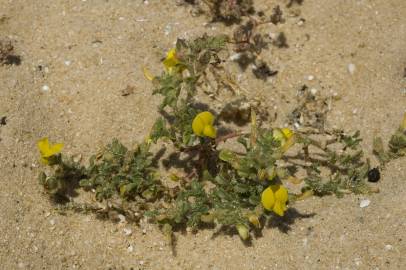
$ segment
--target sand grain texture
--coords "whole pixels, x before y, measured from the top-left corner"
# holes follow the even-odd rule
[[[294,220],[285,233],[282,226],[263,229],[263,236],[253,240],[252,247],[243,246],[238,236],[220,235],[212,239],[212,231],[204,230],[194,234],[178,235],[177,256],[173,256],[162,235],[154,226],[146,225],[142,228],[126,225],[134,232],[127,237],[120,225],[77,214],[57,215],[37,181],[39,166],[35,142],[43,136],[65,143],[65,154],[83,154],[85,159],[115,136],[129,146],[142,140],[158,115],[155,109],[160,97],[151,96],[151,85],[143,76],[141,67],[147,66],[154,72],[161,70],[160,59],[178,37],[194,37],[206,32],[210,34],[231,31],[221,24],[205,25],[206,17],[192,18],[187,7],[177,7],[169,0],[158,1],[150,0],[147,6],[140,0],[122,0],[108,1],[90,0],[54,1],[0,0],[0,36],[13,40],[16,52],[21,56],[21,65],[0,65],[0,116],[7,116],[7,124],[0,127],[0,269],[285,269],[406,269],[406,158],[400,159],[389,164],[378,184],[381,193],[365,196],[349,195],[340,200],[334,197],[314,198],[293,205],[297,212],[315,216]],[[284,24],[270,27],[269,31],[285,31],[290,46],[286,49],[273,48],[262,55],[279,70],[279,75],[267,82],[257,80],[248,72],[243,74],[241,84],[254,96],[261,96],[271,107],[276,106],[281,119],[292,108],[297,87],[304,83],[324,93],[337,92],[341,97],[329,115],[329,125],[352,130],[360,129],[369,154],[374,134],[382,135],[386,141],[397,126],[406,107],[406,95],[400,90],[406,88],[403,72],[406,65],[406,0],[343,0],[306,0],[299,8],[306,23],[298,25],[298,17],[288,17]],[[257,0],[258,9],[274,6],[275,1]],[[134,93],[123,98],[120,91],[128,86],[134,87]],[[369,198],[372,202],[367,208],[359,208],[359,200]],[[347,67],[351,63],[355,65],[354,74],[350,74]],[[305,79],[310,75],[315,76],[311,82]]]

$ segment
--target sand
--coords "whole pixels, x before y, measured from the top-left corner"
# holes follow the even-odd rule
[[[6,124],[0,127],[0,269],[294,269],[406,269],[406,158],[390,162],[377,185],[381,193],[369,195],[348,195],[341,199],[332,196],[311,198],[291,205],[295,210],[281,221],[263,230],[263,235],[254,239],[251,246],[244,245],[237,235],[214,235],[211,229],[177,235],[176,255],[172,253],[163,236],[154,225],[119,224],[99,220],[91,215],[71,214],[59,215],[36,180],[40,169],[35,141],[46,135],[54,141],[65,142],[65,154],[82,154],[85,159],[115,136],[129,146],[144,138],[158,115],[156,109],[160,98],[151,94],[151,84],[143,76],[142,67],[147,66],[156,74],[162,69],[160,60],[178,37],[196,37],[201,34],[230,33],[235,26],[227,27],[220,23],[208,24],[205,16],[193,17],[188,6],[176,6],[174,0],[151,1],[147,4],[140,0],[96,0],[48,1],[0,0],[0,38],[11,40],[21,60],[20,65],[0,65],[0,117],[6,116]],[[361,131],[364,146],[374,165],[376,161],[371,154],[372,137],[379,134],[386,140],[397,127],[406,108],[406,80],[403,75],[406,63],[406,0],[322,0],[305,0],[302,6],[293,7],[301,12],[299,16],[286,16],[285,23],[275,26],[265,25],[263,31],[273,32],[284,31],[290,48],[281,49],[272,47],[261,56],[280,72],[266,82],[256,79],[250,72],[240,73],[240,83],[251,95],[260,97],[271,111],[277,111],[279,116],[276,123],[281,124],[293,106],[297,89],[305,83],[324,94],[336,93],[342,98],[335,103],[328,117],[328,126]],[[268,12],[278,3],[282,3],[282,10],[289,14],[282,1],[257,0],[255,6]],[[134,87],[134,93],[124,97],[120,91],[128,86]],[[369,198],[370,205],[362,209],[359,202]],[[347,69],[351,63],[355,68],[352,73]]]

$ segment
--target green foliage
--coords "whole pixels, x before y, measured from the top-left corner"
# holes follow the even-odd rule
[[[152,166],[152,155],[149,151],[149,145],[145,143],[138,145],[135,150],[129,150],[115,139],[112,143],[107,146],[99,161],[95,156],[91,157],[89,166],[86,170],[86,178],[80,181],[80,186],[86,189],[95,189],[96,193],[96,198],[99,200],[107,199],[117,194],[127,199],[133,199],[141,198],[148,201],[156,199],[162,190],[160,182],[155,175],[155,171]]]
[[[236,171],[240,177],[246,178],[255,181],[262,181],[266,179],[272,180],[276,172],[276,160],[280,158],[281,152],[279,148],[281,146],[280,142],[274,139],[272,130],[261,129],[255,132],[257,136],[253,138],[254,142],[249,143],[247,138],[241,136],[238,141],[245,147],[246,153],[240,155],[231,151],[226,149],[221,151],[219,155],[220,159],[230,164]]]
[[[398,157],[406,155],[406,128],[404,128],[400,127],[392,136],[389,142],[389,146],[390,152],[394,155],[392,156]]]
[[[260,229],[273,215],[270,211],[264,211],[261,200],[262,192],[271,185],[280,185],[296,177],[300,169],[305,172],[303,191],[310,191],[319,196],[334,194],[341,196],[346,193],[367,193],[373,190],[365,183],[370,167],[369,160],[365,159],[361,145],[360,131],[350,135],[342,131],[325,131],[324,126],[312,132],[293,132],[288,129],[271,128],[267,129],[257,125],[255,112],[250,112],[251,129],[248,135],[233,131],[215,139],[194,134],[192,123],[199,112],[196,96],[203,93],[200,81],[208,79],[204,75],[211,68],[216,68],[219,62],[219,52],[224,49],[227,40],[223,36],[211,37],[205,35],[192,41],[178,40],[176,47],[176,63],[153,81],[155,87],[153,93],[164,97],[158,109],[162,115],[156,121],[146,141],[137,145],[134,149],[129,149],[115,139],[102,152],[91,157],[87,167],[59,154],[48,156],[51,174],[40,173],[40,182],[50,194],[65,197],[69,202],[63,209],[70,209],[80,212],[93,212],[104,217],[111,217],[118,212],[137,222],[145,216],[152,222],[159,224],[163,232],[171,239],[173,231],[184,226],[196,229],[205,226],[235,228],[244,240],[248,238],[250,228]],[[177,170],[170,179],[178,182],[169,184],[164,176],[158,177],[157,168],[160,155],[154,156],[150,148],[152,142],[158,145],[160,139],[168,139],[176,148],[170,156],[188,156],[171,163]],[[374,149],[380,160],[386,162],[391,159],[405,154],[406,141],[403,127],[393,135],[389,143],[389,151],[384,150],[382,140],[376,139]],[[77,203],[72,192],[80,188],[95,193],[96,202]],[[235,138],[244,150],[240,152],[218,147],[219,143]],[[298,115],[304,115],[305,106],[298,106]],[[99,202],[105,202],[106,206],[102,209]],[[306,115],[313,113],[306,110]]]
[[[77,186],[78,181],[85,175],[85,168],[78,163],[79,162],[74,162],[72,158],[63,159],[62,155],[58,154],[52,158],[50,164],[55,165],[55,169],[52,176],[48,176],[43,172],[41,172],[38,178],[40,184],[44,186],[45,190],[52,195],[65,197],[64,196]]]
[[[354,193],[368,193],[372,191],[366,183],[367,176],[370,169],[369,161],[363,159],[363,151],[360,145],[361,139],[359,138],[360,132],[358,131],[351,135],[346,134],[341,131],[337,131],[331,134],[335,136],[324,145],[322,145],[317,141],[309,137],[302,135],[300,141],[305,142],[303,155],[304,159],[312,162],[311,166],[304,166],[307,172],[307,176],[305,180],[306,185],[305,189],[313,190],[315,194],[320,196],[334,194],[341,196],[345,193],[353,192]],[[310,146],[317,148],[318,151],[310,152],[309,149]]]
[[[402,157],[406,155],[406,127],[400,126],[391,137],[389,141],[388,146],[389,150],[386,152],[382,139],[379,137],[374,138],[373,145],[373,152],[383,166],[388,162],[394,159]],[[406,115],[405,118],[406,120]]]

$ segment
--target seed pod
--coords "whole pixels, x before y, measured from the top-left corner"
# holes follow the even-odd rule
[[[236,224],[236,228],[238,232],[241,239],[245,241],[246,240],[248,239],[250,235],[249,236],[249,231],[247,227],[246,226],[242,224],[238,224],[237,226]]]

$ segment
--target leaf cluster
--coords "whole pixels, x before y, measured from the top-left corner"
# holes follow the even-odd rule
[[[361,140],[359,130],[352,134],[346,134],[342,131],[336,131],[331,134],[333,137],[323,145],[309,137],[303,136],[300,139],[304,145],[302,157],[312,164],[302,166],[306,168],[307,176],[305,180],[306,185],[305,189],[313,190],[315,194],[320,196],[334,194],[341,197],[344,193],[368,193],[372,191],[366,183],[367,176],[371,168],[368,160],[363,159],[364,154],[360,144]],[[315,147],[317,151],[310,151],[309,147]]]
[[[115,138],[106,148],[100,157],[92,156],[90,159],[89,165],[86,171],[86,177],[80,181],[80,186],[86,189],[94,189],[98,200],[108,199],[116,195],[119,195],[124,198],[130,200],[134,200],[140,198],[148,201],[156,199],[163,190],[161,183],[157,178],[153,166],[152,155],[149,150],[149,143],[144,143],[140,144],[133,150],[129,150],[117,140]]]

